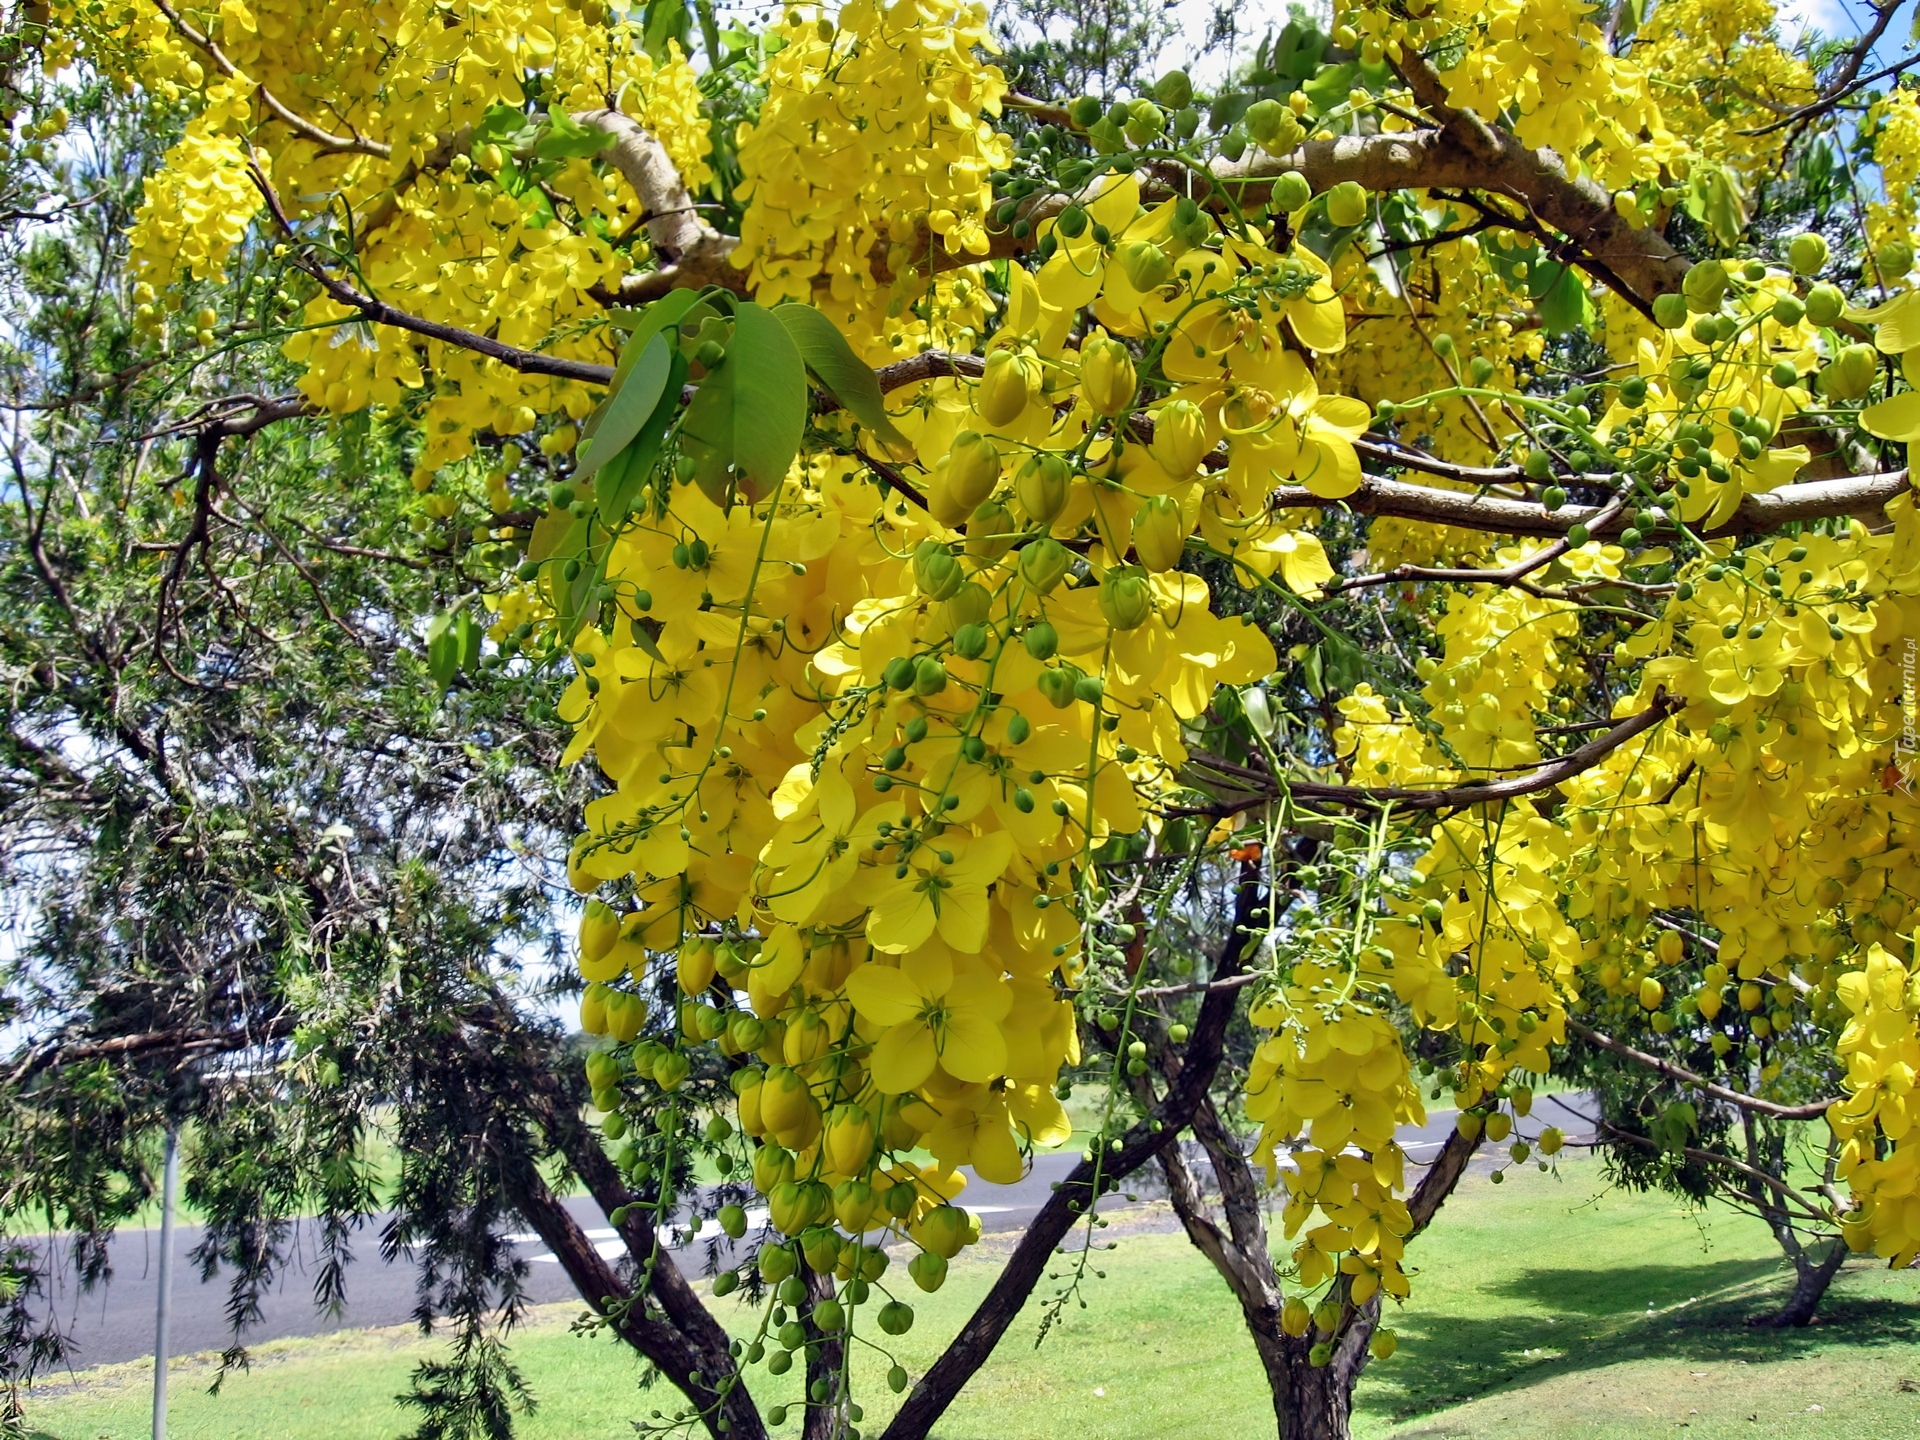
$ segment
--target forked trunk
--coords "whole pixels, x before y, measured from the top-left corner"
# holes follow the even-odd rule
[[[1837,1237],[1830,1241],[1826,1253],[1816,1260],[1803,1249],[1793,1254],[1796,1273],[1795,1286],[1785,1305],[1777,1313],[1751,1321],[1756,1326],[1781,1329],[1805,1326],[1811,1322],[1820,1303],[1848,1253],[1845,1241]]]
[[[1377,1300],[1352,1318],[1327,1366],[1310,1364],[1311,1337],[1289,1337],[1278,1327],[1277,1316],[1246,1318],[1269,1383],[1279,1440],[1349,1440],[1354,1388],[1368,1358],[1367,1344],[1377,1321]]]

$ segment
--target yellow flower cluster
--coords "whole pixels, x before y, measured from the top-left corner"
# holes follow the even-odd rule
[[[879,495],[866,472],[827,460],[799,469],[770,501],[725,511],[683,486],[616,541],[606,576],[627,618],[577,642],[581,671],[562,708],[577,724],[574,754],[590,746],[617,791],[592,805],[571,865],[582,889],[631,875],[640,905],[620,930],[621,967],[644,973],[648,953],[677,953],[680,977],[712,977],[710,932],[756,933],[723,966],[750,999],[755,1023],[728,1029],[722,1043],[768,1063],[743,1095],[742,1126],[791,1154],[775,1184],[887,1187],[899,1153],[924,1142],[946,1173],[964,1164],[995,1181],[1018,1176],[1021,1145],[1057,1143],[1068,1132],[1051,1088],[1060,1066],[1079,1053],[1071,1006],[1055,988],[1077,974],[1089,850],[1144,823],[1140,792],[1182,762],[1181,732],[1222,681],[1245,683],[1272,669],[1273,651],[1258,631],[1211,616],[1205,583],[1179,573],[1149,576],[1095,553],[1084,579],[1059,541],[944,544],[937,521]],[[946,451],[958,424],[985,425],[975,396],[950,382],[929,388],[927,412],[912,418],[923,454]],[[914,1216],[858,1208],[834,1212],[853,1233]],[[865,598],[841,610],[848,575],[862,575]],[[803,1206],[789,1234],[824,1218]]]
[[[1607,399],[1540,396],[1548,298],[1530,293],[1522,215],[1374,268],[1356,246],[1323,256],[1315,226],[1228,225],[1189,195],[1147,206],[1138,178],[1122,174],[1037,228],[1043,261],[922,274],[927,249],[956,264],[994,249],[992,172],[1013,162],[983,5],[952,0],[855,0],[836,15],[798,7],[773,27],[760,114],[735,134],[745,210],[735,261],[760,301],[816,304],[872,363],[940,344],[980,355],[979,374],[932,379],[886,397],[906,440],[883,455],[840,416],[813,414],[801,458],[758,490],[701,472],[684,433],[608,539],[586,600],[544,579],[494,599],[496,641],[588,604],[561,713],[609,780],[568,860],[578,890],[632,889],[628,911],[591,901],[581,930],[582,1024],[615,1040],[591,1062],[677,1089],[694,1043],[738,1057],[738,1113],[774,1223],[823,1272],[866,1275],[888,1230],[917,1243],[914,1279],[931,1289],[976,1230],[956,1205],[962,1165],[996,1181],[1071,1133],[1053,1084],[1080,1053],[1073,1000],[1105,901],[1095,848],[1155,828],[1217,686],[1265,680],[1276,656],[1182,560],[1221,557],[1239,584],[1317,599],[1334,567],[1281,490],[1337,503],[1362,485],[1359,441],[1382,401],[1403,438],[1463,464],[1522,460],[1528,495],[1627,467],[1698,532],[1795,477],[1809,452],[1777,437],[1815,405],[1861,402],[1890,376],[1920,377],[1920,299],[1844,314],[1874,339],[1833,352],[1840,303],[1759,262],[1698,266],[1658,327],[1606,301]],[[1903,500],[1888,531],[1843,524],[1698,558],[1574,540],[1538,584],[1437,589],[1418,718],[1361,684],[1342,699],[1333,749],[1355,784],[1444,785],[1516,773],[1565,748],[1556,720],[1606,684],[1621,718],[1669,697],[1684,708],[1543,799],[1461,807],[1394,851],[1420,854],[1342,925],[1308,931],[1252,1013],[1265,1030],[1247,1085],[1302,1283],[1404,1295],[1405,1172],[1394,1129],[1425,1114],[1397,1017],[1451,1037],[1450,1085],[1465,1133],[1512,1141],[1571,1012],[1630,998],[1657,1015],[1752,1037],[1755,1087],[1778,1078],[1763,1049],[1820,1025],[1839,1036],[1847,1096],[1832,1109],[1851,1243],[1904,1263],[1920,1253],[1920,1142],[1909,1118],[1920,1007],[1906,943],[1920,886],[1920,815],[1895,760],[1920,613],[1920,520]],[[261,214],[257,162],[304,236],[352,248],[354,283],[414,314],[562,358],[611,359],[603,298],[634,265],[641,199],[562,122],[616,104],[657,136],[693,190],[712,178],[698,76],[677,50],[656,65],[632,23],[548,0],[379,8],[224,0],[177,25],[149,6],[57,10],[63,36],[191,116],[148,191],[132,235],[137,278],[176,299],[218,277]],[[1806,67],[1779,49],[1765,4],[1669,0],[1621,54],[1572,0],[1440,0],[1342,15],[1365,62],[1432,47],[1449,97],[1610,187],[1628,218],[1677,203],[1670,180],[1719,174],[1721,208],[1775,153],[1748,121],[1809,93]],[[330,412],[412,405],[424,433],[422,484],[477,443],[591,411],[598,393],[363,321],[322,296],[287,346],[305,395]],[[1871,213],[1875,240],[1910,237],[1920,110],[1899,91],[1872,116],[1886,201]],[[1532,549],[1397,520],[1369,530],[1367,560],[1516,561]],[[1875,437],[1920,441],[1920,400],[1909,387],[1861,415]],[[1717,930],[1718,954],[1669,1006],[1686,947],[1668,911]],[[637,1039],[662,965],[683,996],[667,1042]],[[728,351],[671,330],[704,385]],[[1515,453],[1521,415],[1571,454]],[[744,1014],[714,1004],[717,982],[748,999]],[[486,488],[507,511],[506,463]]]
[[[131,240],[134,274],[157,293],[183,302],[182,282],[214,279],[264,203],[246,168],[252,146],[272,141],[257,157],[295,222],[312,225],[331,217],[356,247],[363,286],[400,309],[554,355],[599,361],[609,357],[603,309],[587,292],[616,284],[630,264],[609,242],[636,230],[644,208],[622,177],[602,159],[573,159],[536,184],[525,172],[532,159],[512,136],[535,85],[564,116],[618,107],[656,135],[691,189],[707,184],[710,142],[695,75],[676,48],[661,66],[647,56],[636,23],[588,23],[582,8],[531,0],[451,11],[420,5],[374,15],[359,7],[225,0],[215,11],[182,15],[199,45],[152,6],[128,5],[102,30],[76,10],[68,23],[155,93],[179,100],[198,92],[198,112],[148,188]],[[475,431],[526,432],[544,414],[585,415],[595,400],[581,385],[522,374],[457,348],[390,332],[378,339],[324,295],[310,302],[286,353],[304,366],[302,393],[333,413],[397,404],[431,370],[437,382],[424,416],[426,472],[469,454]],[[289,135],[286,112],[306,128]],[[501,141],[485,137],[504,119]]]
[[[1808,535],[1714,558],[1693,571],[1660,620],[1624,643],[1622,658],[1644,659],[1641,694],[1622,703],[1622,714],[1649,703],[1655,685],[1687,701],[1680,720],[1619,751],[1567,786],[1577,844],[1566,862],[1567,916],[1582,927],[1581,971],[1602,989],[1658,1009],[1681,947],[1647,923],[1654,911],[1692,911],[1722,935],[1703,987],[1680,1002],[1680,1011],[1721,1027],[1735,1020],[1757,1040],[1782,1037],[1808,1020],[1828,1024],[1837,998],[1849,1098],[1830,1112],[1856,1208],[1845,1217],[1848,1242],[1904,1263],[1920,1250],[1920,1200],[1913,1199],[1916,1150],[1903,1107],[1914,1045],[1912,1016],[1899,1008],[1904,972],[1882,947],[1912,928],[1920,874],[1908,848],[1920,817],[1894,750],[1903,722],[1903,655],[1920,620],[1919,523],[1903,498],[1893,532],[1873,536],[1857,525],[1836,536]],[[1755,1082],[1764,1092],[1778,1068],[1754,1060]],[[1716,1054],[1734,1048],[1716,1033]]]
[[[1615,189],[1651,177],[1686,149],[1668,128],[1644,63],[1612,54],[1596,19],[1601,13],[1579,0],[1439,0],[1432,13],[1466,43],[1457,64],[1441,72],[1450,104],[1490,119],[1511,114],[1514,133],[1529,146],[1550,146],[1562,154],[1591,156],[1599,180]]]
[[[1646,74],[1660,77],[1657,97],[1667,128],[1674,136],[1683,136],[1694,154],[1734,166],[1748,182],[1767,179],[1778,165],[1785,129],[1762,135],[1749,135],[1783,113],[1815,100],[1819,86],[1804,59],[1782,47],[1772,0],[1663,0],[1650,13],[1635,39],[1634,58]]]
[[[1868,242],[1877,247],[1893,240],[1913,245],[1920,236],[1920,200],[1916,200],[1916,186],[1920,186],[1920,93],[1897,87],[1873,106],[1867,119],[1873,138],[1873,156],[1882,176],[1882,197],[1868,204]],[[1905,277],[1885,276],[1888,283]]]
[[[182,139],[170,148],[160,172],[145,179],[143,200],[128,236],[134,272],[157,293],[176,289],[186,280],[217,282],[224,279],[226,262],[261,206],[261,195],[247,172],[247,155],[240,141],[221,131],[221,116],[246,112],[245,96],[223,84],[221,102],[190,123]]]
[[[1012,146],[991,124],[1007,88],[1004,76],[977,53],[992,48],[985,7],[974,0],[853,0],[833,19],[792,10],[773,32],[785,43],[766,70],[767,97],[756,121],[739,126],[740,194],[750,202],[733,262],[748,271],[755,293],[764,304],[788,297],[817,304],[851,334],[866,337],[875,363],[937,344],[960,344],[984,328],[985,289],[967,275],[943,277],[937,284],[913,271],[919,247],[933,244],[951,256],[988,254],[989,173],[1009,160]]]

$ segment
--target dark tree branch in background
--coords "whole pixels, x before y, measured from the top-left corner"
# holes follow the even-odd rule
[[[356,153],[381,158],[391,157],[391,147],[355,134],[350,136],[336,136],[294,112],[268,90],[256,83],[251,90],[267,111],[301,138],[315,145],[324,153]],[[156,7],[181,37],[208,56],[220,74],[234,79],[239,73],[233,63],[210,38],[193,27],[164,0],[153,0]]]
[[[1760,137],[1791,127],[1806,124],[1829,112],[1851,95],[1871,84],[1900,74],[1920,61],[1920,55],[1911,56],[1862,78],[1858,74],[1904,1],[1888,0],[1883,6],[1875,6],[1875,21],[1847,53],[1847,60],[1819,97],[1812,102],[1784,113],[1775,121],[1760,127],[1739,131],[1745,137]]]
[[[1622,1056],[1678,1082],[1692,1086],[1726,1103],[1758,1113],[1789,1120],[1811,1120],[1823,1117],[1831,1106],[1842,1101],[1842,1096],[1800,1105],[1785,1105],[1740,1093],[1714,1083],[1672,1062],[1661,1059],[1594,1030],[1569,1017],[1566,1022],[1568,1030],[1589,1044]]]

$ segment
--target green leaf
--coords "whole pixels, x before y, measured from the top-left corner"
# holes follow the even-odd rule
[[[554,509],[539,518],[534,524],[529,538],[528,559],[537,562],[543,562],[557,554],[576,554],[579,548],[564,550],[574,526],[581,524],[566,510]]]
[[[1689,215],[1706,226],[1719,244],[1729,247],[1737,245],[1749,220],[1747,199],[1737,180],[1723,165],[1697,164],[1691,170],[1689,187],[1683,203]]]
[[[1274,71],[1296,82],[1306,81],[1318,67],[1327,47],[1328,37],[1313,26],[1304,27],[1291,20],[1283,30],[1274,49],[1270,66]]]
[[[460,645],[453,612],[444,612],[433,619],[429,626],[427,640],[427,655],[429,671],[441,691],[446,690],[460,667]]]
[[[571,521],[565,534],[545,561],[543,577],[548,597],[558,616],[564,641],[570,644],[583,621],[587,597],[602,580],[611,546],[610,537],[604,528],[595,527],[589,517]],[[568,560],[580,561],[577,576],[569,582],[564,572]],[[599,551],[596,557],[589,552],[595,548]],[[598,545],[593,545],[597,533]]]
[[[492,143],[499,144],[506,148],[517,148],[526,141],[532,130],[526,115],[517,107],[496,103],[488,108],[480,123],[473,129],[472,144],[476,148]]]
[[[1327,687],[1343,691],[1351,691],[1365,677],[1364,655],[1353,642],[1342,635],[1335,633],[1326,636],[1315,649],[1321,654],[1321,670]]]
[[[636,341],[643,345],[648,337],[679,324],[704,299],[700,291],[689,289],[677,289],[649,305],[637,310],[621,308],[612,310],[609,315],[615,325],[630,331]]]
[[[734,463],[734,412],[736,367],[731,358],[703,379],[688,405],[680,427],[680,449],[695,465],[695,481],[715,504],[726,504],[729,469]]]
[[[668,377],[654,408],[637,435],[611,462],[601,469],[595,480],[595,498],[605,524],[618,525],[631,509],[639,490],[658,463],[664,436],[679,408],[681,391],[687,377],[688,363],[678,351],[671,353]]]
[[[1301,87],[1317,111],[1324,112],[1344,103],[1353,87],[1353,79],[1360,72],[1357,62],[1349,62],[1339,65],[1324,67]]]
[[[745,300],[735,302],[735,330],[722,373],[731,372],[733,393],[732,458],[738,469],[767,492],[781,484],[800,447],[807,415],[806,365],[786,326],[764,307]]]
[[[470,614],[463,612],[453,626],[459,667],[470,672],[478,668],[482,650],[483,628]]]
[[[629,445],[654,413],[668,384],[674,353],[663,336],[657,333],[642,341],[637,334],[627,348],[640,350],[638,358],[624,376],[616,375],[616,384],[603,404],[583,448],[573,476],[576,482],[583,482]]]
[[[1543,262],[1529,272],[1529,288],[1534,288],[1535,306],[1545,332],[1550,335],[1561,335],[1585,330],[1593,322],[1593,311],[1585,282],[1575,269],[1556,262]]]
[[[649,0],[646,9],[642,44],[647,53],[658,65],[668,59],[668,40],[677,41],[683,54],[691,52],[692,14],[683,0]]]
[[[533,152],[539,159],[554,160],[594,157],[612,143],[613,136],[607,132],[582,126],[564,112],[554,111],[547,116],[547,121],[533,147]]]
[[[887,415],[882,391],[872,370],[862,363],[836,325],[820,311],[804,304],[783,304],[770,312],[784,325],[806,365],[822,386],[864,425],[888,445],[905,447],[910,443]]]

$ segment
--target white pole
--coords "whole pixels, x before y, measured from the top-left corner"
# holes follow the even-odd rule
[[[163,1176],[161,1226],[155,1340],[155,1361],[152,1415],[152,1440],[166,1440],[167,1397],[168,1335],[171,1284],[174,1215],[178,1177],[178,1131],[171,1127],[167,1130]]]

